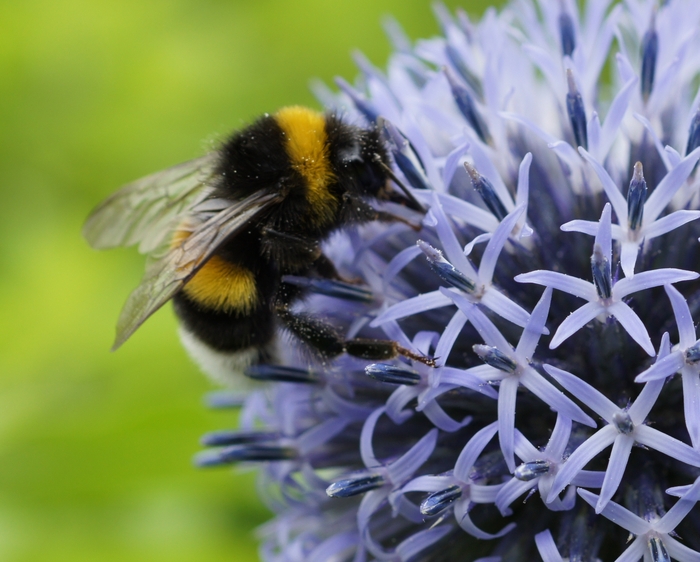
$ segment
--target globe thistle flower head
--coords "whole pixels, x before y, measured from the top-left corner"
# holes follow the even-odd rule
[[[253,461],[260,467],[260,491],[276,516],[260,530],[264,561],[468,560],[495,561],[700,560],[700,344],[694,327],[700,313],[700,205],[698,165],[700,158],[700,4],[692,0],[591,0],[585,3],[516,0],[499,12],[490,8],[479,23],[436,7],[442,36],[412,43],[394,20],[385,23],[394,51],[384,72],[356,55],[361,74],[355,84],[338,78],[339,92],[317,85],[319,99],[349,122],[379,129],[392,162],[389,176],[408,193],[413,209],[390,203],[381,204],[403,220],[370,223],[338,232],[323,248],[347,282],[285,277],[308,292],[299,309],[330,321],[346,338],[389,338],[407,353],[375,363],[346,355],[332,360],[319,357],[288,336],[277,364],[250,366],[247,376],[265,382],[245,397],[238,430],[208,434],[198,463],[207,466]],[[214,404],[226,408],[240,402],[217,395]]]

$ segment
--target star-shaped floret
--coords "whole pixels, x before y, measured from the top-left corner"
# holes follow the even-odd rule
[[[623,299],[632,293],[658,286],[670,284],[682,281],[696,279],[700,274],[694,272],[671,268],[643,272],[631,278],[624,278],[616,282],[613,278],[611,265],[612,255],[611,220],[611,208],[609,202],[605,206],[599,222],[591,260],[593,283],[558,272],[539,270],[515,276],[515,280],[520,282],[534,283],[558,289],[583,299],[590,301],[569,315],[560,325],[550,343],[550,350],[555,348],[596,317],[603,319],[613,316],[627,332],[650,356],[654,356],[655,352],[646,328],[640,318]]]
[[[609,502],[601,512],[605,517],[617,525],[629,531],[635,538],[623,553],[614,562],[635,562],[641,559],[657,562],[669,561],[673,559],[682,562],[700,562],[700,553],[692,550],[674,538],[674,530],[700,499],[700,477],[695,482],[672,508],[661,517],[648,520],[642,518],[614,502]],[[598,496],[586,490],[579,488],[578,493],[590,506],[597,506],[600,502]]]
[[[396,505],[399,499],[403,499],[406,493],[419,491],[431,493],[416,511],[419,518],[439,515],[451,508],[460,527],[473,536],[480,539],[494,539],[504,535],[515,527],[512,522],[494,534],[481,530],[471,519],[469,514],[475,504],[486,503],[493,503],[503,484],[487,485],[474,480],[471,472],[479,456],[498,430],[497,422],[493,422],[480,430],[472,436],[460,454],[451,473],[436,476],[430,475],[417,477],[409,482],[394,494],[392,494],[392,504]]]
[[[565,451],[569,441],[572,423],[567,417],[559,414],[550,438],[545,448],[541,450],[533,446],[531,442],[519,431],[515,429],[515,454],[524,462],[515,469],[514,477],[503,486],[497,495],[495,503],[504,516],[510,513],[508,507],[520,496],[537,487],[543,500],[547,500],[555,477],[564,460]],[[572,485],[599,488],[602,484],[605,473],[581,470],[572,481]],[[575,502],[575,490],[573,486],[568,491],[563,500],[558,497],[554,498],[547,506],[550,510],[559,511],[571,509]]]
[[[633,403],[625,408],[620,408],[594,388],[574,375],[550,365],[544,365],[545,370],[565,388],[609,423],[599,430],[575,450],[563,465],[554,480],[547,501],[553,501],[591,459],[609,446],[613,445],[601,491],[596,506],[596,513],[601,513],[618,488],[623,476],[632,447],[638,443],[693,466],[700,466],[700,452],[672,437],[649,426],[644,423],[664,384],[664,379],[648,382]],[[668,335],[664,334],[659,355],[662,359],[668,355]]]
[[[484,252],[478,271],[471,265],[457,239],[439,201],[436,198],[430,211],[436,231],[445,251],[446,259],[441,251],[420,240],[414,252],[413,257],[422,251],[426,256],[433,271],[444,281],[452,286],[447,293],[438,290],[422,294],[402,301],[390,307],[382,313],[372,322],[370,326],[377,326],[412,315],[452,304],[451,295],[466,295],[471,302],[476,302],[519,326],[525,327],[530,315],[521,307],[509,299],[493,285],[493,276],[498,258],[503,248],[524,212],[525,205],[521,204],[503,219],[491,237]],[[404,266],[412,259],[411,254],[406,254]]]
[[[667,174],[647,199],[647,188],[643,173],[643,167],[641,162],[636,163],[626,199],[608,173],[599,162],[583,148],[579,148],[579,152],[592,166],[601,182],[618,218],[619,224],[612,226],[612,238],[621,244],[621,267],[626,277],[633,277],[637,257],[644,242],[667,233],[683,225],[700,217],[700,210],[680,210],[659,218],[674,195],[684,184],[700,158],[700,149],[696,149],[687,156]],[[574,220],[564,224],[561,228],[566,232],[575,231],[595,236],[599,228],[599,223],[582,220]]]
[[[467,317],[483,339],[487,345],[475,345],[474,350],[486,364],[468,369],[464,372],[480,377],[486,382],[499,382],[498,405],[498,418],[499,440],[504,457],[511,472],[515,470],[514,450],[516,397],[518,388],[521,384],[545,402],[552,409],[563,414],[569,418],[594,428],[596,423],[588,416],[580,408],[540,374],[530,363],[548,315],[552,291],[548,288],[544,292],[521,335],[520,341],[514,350],[508,342],[493,323],[472,303],[462,296],[444,291],[455,303],[463,314]]]
[[[673,349],[670,354],[653,365],[636,377],[635,382],[661,381],[679,371],[682,377],[685,418],[687,428],[693,445],[696,449],[700,448],[700,400],[700,339],[697,339],[693,319],[687,301],[679,291],[668,284],[665,289],[670,299],[679,333],[680,341]]]

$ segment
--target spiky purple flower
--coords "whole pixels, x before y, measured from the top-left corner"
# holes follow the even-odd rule
[[[277,516],[262,529],[262,558],[267,561],[464,560],[505,561],[700,560],[700,344],[694,327],[700,316],[700,172],[700,3],[696,0],[589,0],[581,10],[574,0],[515,0],[500,13],[490,9],[479,24],[436,8],[443,36],[412,45],[393,20],[386,25],[395,50],[385,73],[358,57],[362,75],[355,86],[339,79],[340,95],[319,87],[321,101],[351,122],[380,128],[394,163],[393,173],[427,210],[419,233],[402,223],[373,223],[337,234],[324,248],[344,277],[363,281],[358,287],[296,279],[313,294],[301,306],[310,313],[328,319],[348,336],[390,338],[411,351],[435,357],[436,368],[403,358],[372,365],[350,356],[323,362],[290,340],[282,364],[256,366],[248,374],[268,383],[245,398],[239,430],[209,435],[200,464],[259,462],[261,491]]]

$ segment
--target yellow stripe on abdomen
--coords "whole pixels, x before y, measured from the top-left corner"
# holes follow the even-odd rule
[[[258,301],[258,297],[254,274],[247,268],[227,261],[217,256],[213,256],[207,262],[183,288],[186,295],[191,299],[207,308],[224,312],[236,312],[242,315],[246,315],[252,312]]]
[[[252,313],[258,302],[258,295],[255,277],[252,271],[241,265],[227,261],[218,256],[212,256],[187,283],[182,290],[190,299],[198,303],[205,308],[228,313],[235,312],[242,316]],[[191,235],[191,231],[186,228],[181,228],[174,233],[171,245],[175,247],[183,242]]]
[[[325,119],[323,114],[304,107],[294,106],[281,109],[275,114],[275,119],[284,132],[286,137],[285,148],[293,168],[299,172],[304,179],[307,186],[307,199],[314,214],[314,222],[319,226],[330,224],[334,222],[339,202],[328,188],[335,177],[330,162],[327,136],[325,128]]]

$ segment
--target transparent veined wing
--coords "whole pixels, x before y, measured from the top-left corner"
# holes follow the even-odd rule
[[[145,320],[176,294],[206,262],[223,242],[230,238],[251,222],[255,221],[270,207],[281,200],[279,193],[261,190],[239,201],[228,201],[223,209],[212,212],[212,206],[205,201],[200,206],[199,210],[196,205],[188,217],[188,224],[193,225],[191,234],[159,256],[153,256],[148,265],[144,276],[140,284],[130,295],[119,317],[113,350],[121,346]]]
[[[126,185],[102,202],[89,216],[83,228],[83,235],[93,248],[104,249],[139,244],[140,253],[151,253],[168,241],[174,229],[191,210],[207,198],[212,190],[212,181],[218,160],[218,153],[214,151],[204,156],[147,176]]]

